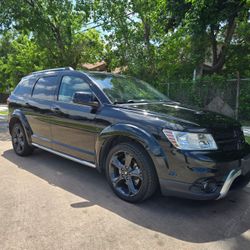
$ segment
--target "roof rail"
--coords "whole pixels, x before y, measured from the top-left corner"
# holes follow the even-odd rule
[[[33,75],[36,74],[49,72],[58,71],[71,70],[75,70],[71,67],[63,67],[61,68],[57,68],[49,69],[38,71],[36,71],[29,74]]]

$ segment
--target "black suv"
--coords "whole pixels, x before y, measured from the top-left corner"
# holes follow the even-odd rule
[[[219,114],[201,110],[197,110],[169,99],[145,82],[131,77],[107,73],[97,73],[76,71],[70,68],[59,68],[35,72],[23,78],[9,98],[9,128],[12,138],[13,147],[16,153],[21,156],[26,156],[32,153],[34,148],[40,148],[91,167],[105,173],[109,184],[115,193],[121,198],[130,202],[138,202],[150,197],[159,188],[163,194],[179,196],[201,200],[222,198],[226,195],[231,187],[242,186],[246,185],[250,178],[250,147],[245,141],[241,126],[237,121]]]

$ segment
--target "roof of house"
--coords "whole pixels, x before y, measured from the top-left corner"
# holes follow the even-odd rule
[[[83,68],[89,71],[107,71],[107,63],[105,61],[101,61],[93,64],[89,63],[82,64],[82,68]],[[116,73],[117,74],[121,73],[127,69],[127,66],[120,66],[122,67],[118,67],[113,70],[112,69],[112,73]]]
[[[93,64],[89,63],[82,64],[82,67],[88,70],[94,70],[101,69],[105,70],[107,65],[106,66],[106,62],[102,61],[98,62]]]

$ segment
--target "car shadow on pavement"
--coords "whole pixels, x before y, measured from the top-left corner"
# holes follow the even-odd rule
[[[10,141],[11,139],[11,138],[8,132],[7,123],[5,122],[1,122],[0,120],[0,143],[2,140],[2,142],[6,141]]]
[[[171,197],[164,197],[157,195],[142,203],[138,204],[132,204],[122,201],[113,194],[104,177],[94,169],[86,167],[41,150],[37,149],[31,157],[18,157],[11,149],[3,152],[2,157],[13,163],[20,168],[45,180],[51,185],[56,186],[83,198],[76,203],[68,205],[76,209],[84,209],[93,205],[97,205],[114,213],[131,222],[156,232],[155,236],[158,237],[157,232],[165,234],[180,240],[197,243],[201,243],[227,239],[235,237],[241,238],[241,241],[250,241],[240,235],[250,229],[250,190],[249,186],[243,190],[232,193],[223,200],[215,201],[195,201]]]

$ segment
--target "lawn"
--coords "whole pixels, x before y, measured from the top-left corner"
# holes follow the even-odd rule
[[[249,145],[250,143],[250,136],[245,136],[245,138],[248,143]]]
[[[242,126],[250,126],[250,121],[248,120],[241,120],[240,122]]]
[[[0,115],[8,115],[8,111],[0,111]]]

